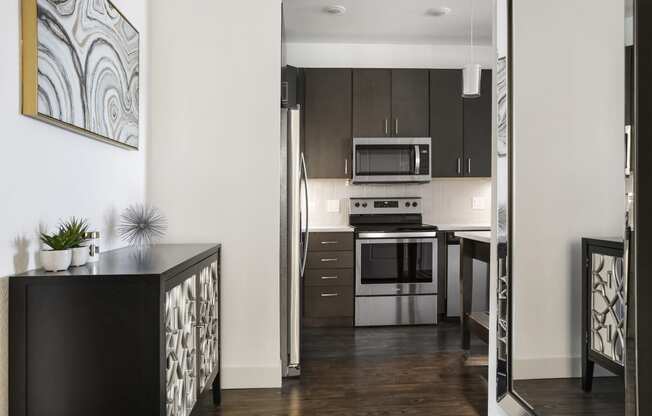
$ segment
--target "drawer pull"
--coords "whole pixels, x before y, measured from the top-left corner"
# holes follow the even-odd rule
[[[324,280],[329,280],[338,279],[338,276],[321,276],[321,279]]]
[[[322,241],[321,244],[324,245],[330,245],[337,244],[340,242],[338,241]]]
[[[339,295],[339,293],[323,293],[322,292],[321,297],[338,297]]]
[[[339,260],[336,258],[323,258],[319,261],[324,262],[336,262]]]

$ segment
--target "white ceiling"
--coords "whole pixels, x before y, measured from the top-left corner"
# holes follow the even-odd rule
[[[492,31],[492,0],[283,0],[285,15],[285,29],[288,42],[382,43],[413,44],[469,44],[471,1],[475,4],[475,44],[491,45]],[[343,5],[348,11],[343,15],[335,16],[324,12],[324,7],[333,5]],[[439,7],[449,7],[452,13],[441,17],[435,17],[427,14],[428,10]]]

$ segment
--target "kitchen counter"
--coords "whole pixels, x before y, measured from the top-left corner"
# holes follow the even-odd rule
[[[309,230],[311,232],[352,232],[354,231],[353,227],[346,225],[342,225],[340,226],[324,226],[310,227]]]
[[[439,231],[490,231],[491,229],[490,225],[466,224],[435,224],[438,228]]]
[[[455,235],[457,237],[476,241],[486,243],[491,243],[491,233],[488,231],[477,231],[475,232],[465,231],[463,232],[456,232]]]

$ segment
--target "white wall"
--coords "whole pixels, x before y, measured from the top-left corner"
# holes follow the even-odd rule
[[[152,145],[150,149],[148,176],[148,199],[168,216],[169,225],[168,242],[219,242],[223,244],[223,337],[223,384],[225,388],[280,387],[281,381],[279,323],[279,248],[280,208],[279,204],[280,164],[280,1],[268,0],[217,2],[193,2],[190,8],[188,3],[166,0],[151,8],[152,61],[151,116]]]
[[[471,54],[468,46],[460,45],[417,45],[395,44],[358,44],[336,43],[288,43],[288,64],[299,67],[391,68],[460,68],[465,64],[469,62]],[[477,46],[475,52],[476,61],[486,68],[491,68],[494,60],[494,51],[492,46]]]
[[[580,237],[585,236],[617,236],[622,234],[624,182],[623,176],[624,82],[624,0],[603,3],[597,8],[592,0],[522,0],[514,3],[514,177],[513,282],[515,302],[515,378],[549,378],[580,375],[580,295],[581,262]]]
[[[103,233],[102,249],[111,249],[122,245],[112,229],[121,210],[130,204],[145,201],[145,184],[148,111],[147,91],[149,66],[146,52],[148,48],[147,0],[115,0],[115,4],[139,30],[141,37],[141,80],[140,121],[141,151],[131,151],[103,143],[20,115],[20,0],[8,0],[3,3],[3,12],[0,17],[0,118],[2,149],[0,153],[0,231],[0,416],[7,416],[7,344],[8,280],[6,276],[39,266],[37,260],[39,224],[54,227],[61,218],[75,215],[88,217],[92,226]]]
[[[356,185],[352,185],[345,179],[309,179],[310,214],[309,219],[311,227],[331,227],[348,225],[349,205],[349,198],[356,197],[422,197],[423,222],[435,225],[481,225],[488,226],[491,222],[491,179],[466,178],[460,179],[453,178],[449,179],[435,179],[429,184]],[[328,212],[328,200],[339,201],[339,212]],[[485,204],[483,209],[473,209],[473,197],[483,198]]]

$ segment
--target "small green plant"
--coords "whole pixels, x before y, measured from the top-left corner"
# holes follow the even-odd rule
[[[42,242],[53,250],[57,251],[80,247],[86,240],[85,235],[88,228],[88,224],[86,219],[81,219],[73,217],[68,220],[60,224],[56,233],[51,234],[41,233],[40,238]]]
[[[43,243],[51,248],[51,249],[56,251],[61,250],[66,250],[72,248],[74,242],[70,235],[60,230],[57,232],[52,234],[42,233],[41,234],[40,238]]]
[[[87,240],[85,236],[88,230],[88,222],[85,218],[81,218],[72,217],[66,221],[61,223],[59,227],[59,232],[64,234],[68,236],[72,245],[70,248],[75,248],[79,247]]]

